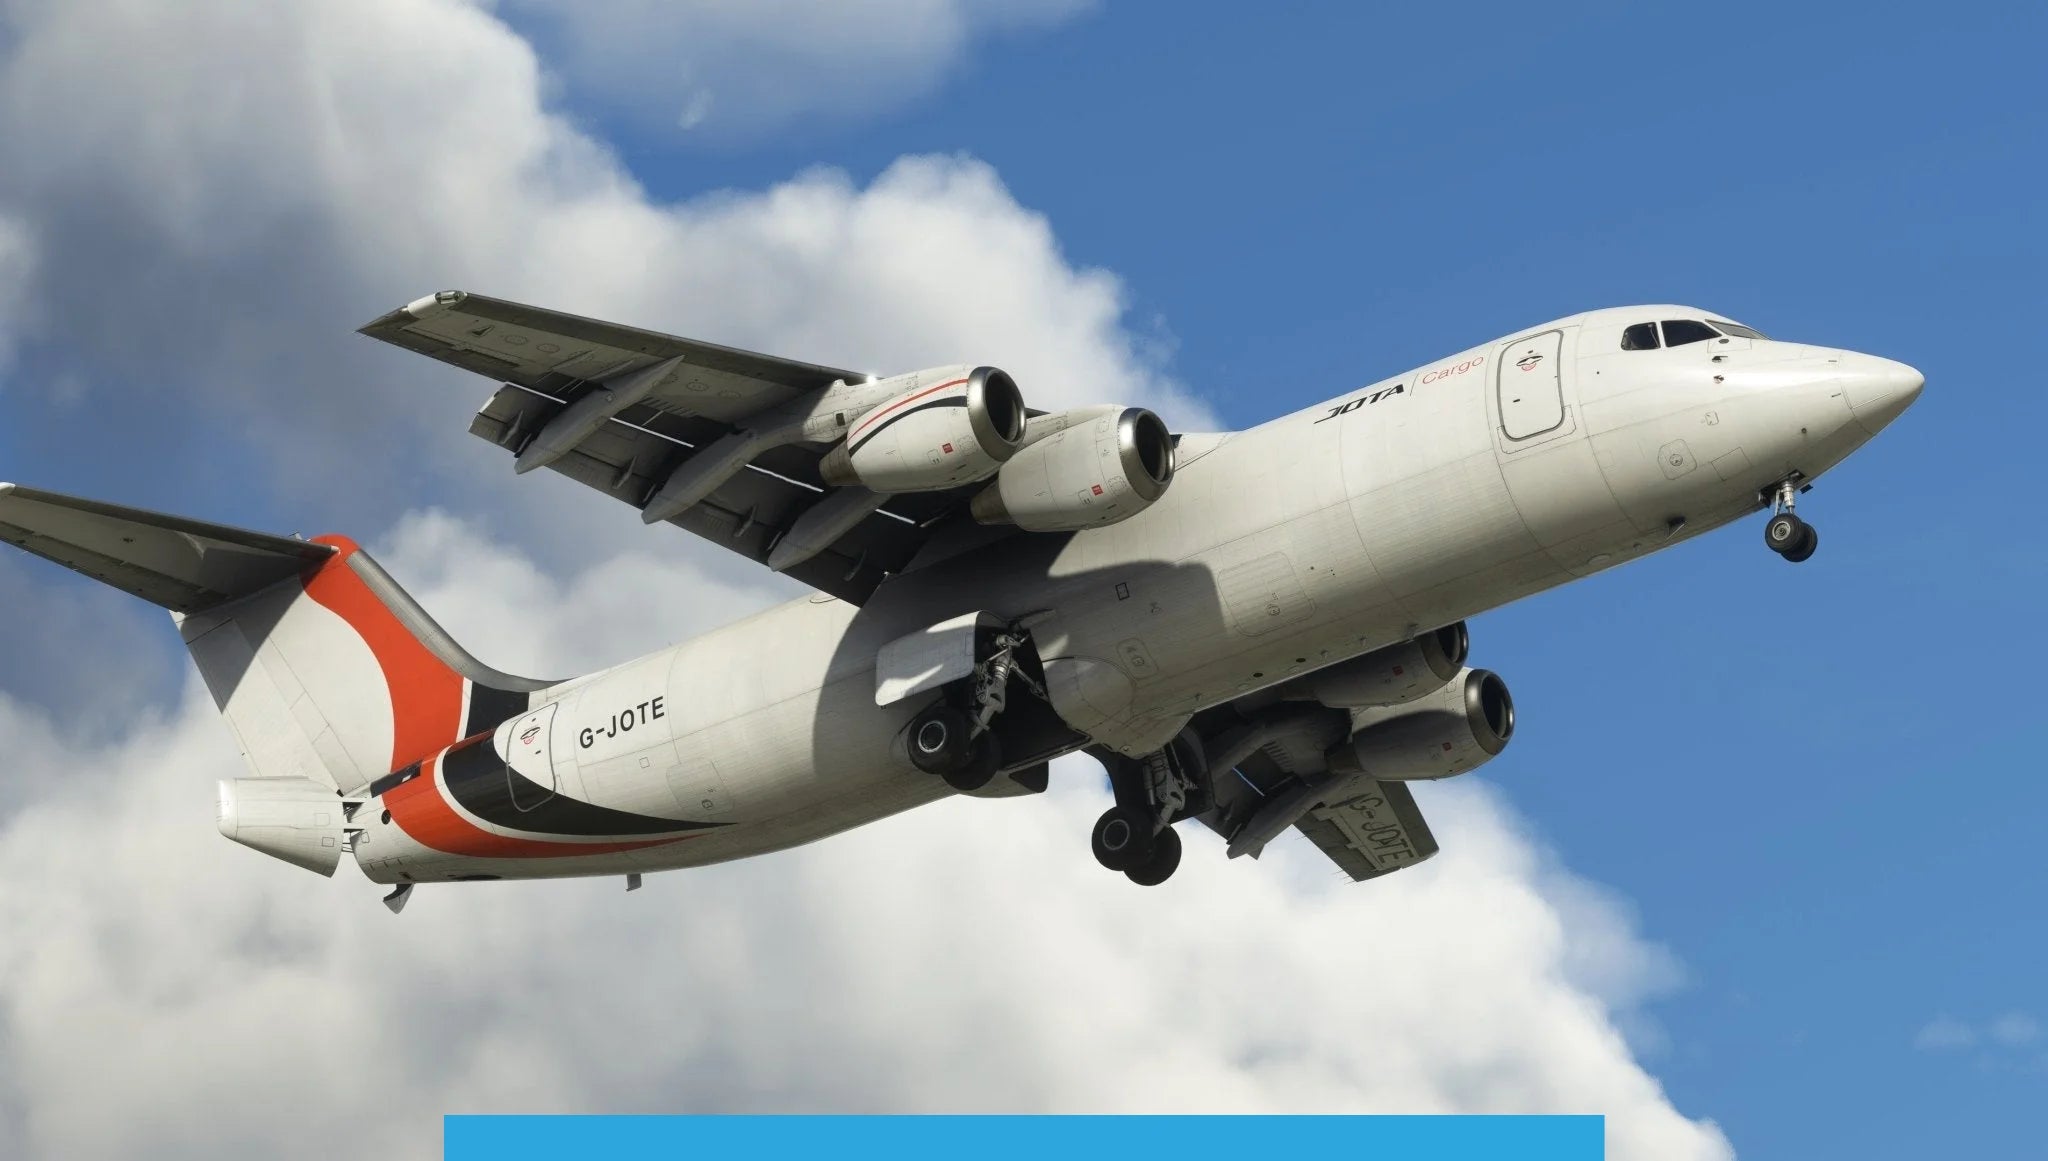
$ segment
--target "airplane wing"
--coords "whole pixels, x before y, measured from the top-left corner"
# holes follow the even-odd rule
[[[1368,782],[1368,789],[1344,802],[1314,808],[1294,826],[1355,881],[1367,880],[1420,862],[1438,853],[1438,846],[1404,782]]]
[[[1237,851],[1248,830],[1257,830],[1266,808],[1284,809],[1293,829],[1311,841],[1355,882],[1374,878],[1426,860],[1440,849],[1405,783],[1359,779],[1320,785],[1327,776],[1326,752],[1350,731],[1349,712],[1308,703],[1255,703],[1231,703],[1203,712],[1191,724],[1202,739],[1211,764],[1216,802],[1200,820],[1232,843],[1233,853],[1258,854],[1265,842],[1251,842],[1243,852]]]
[[[819,475],[826,444],[797,442],[745,447],[748,428],[763,417],[841,383],[865,383],[865,374],[768,356],[456,291],[444,291],[382,316],[361,328],[363,334],[497,380],[502,384],[471,422],[471,433],[508,449],[520,470],[543,465],[646,512],[687,463],[709,451],[698,467],[723,459],[731,471],[700,473],[717,487],[660,518],[764,564],[793,530],[827,546],[778,570],[841,599],[861,604],[886,576],[903,570],[940,525],[963,517],[972,488],[876,496],[862,488],[832,488]]]

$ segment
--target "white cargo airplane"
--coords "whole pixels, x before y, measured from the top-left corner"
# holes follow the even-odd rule
[[[1779,341],[1695,307],[1647,306],[1592,311],[1529,328],[1239,433],[1173,435],[1151,411],[1111,405],[1039,414],[1002,370],[960,364],[879,379],[449,291],[374,320],[363,333],[502,381],[469,430],[511,452],[518,473],[545,466],[819,590],[697,639],[573,681],[532,680],[491,670],[457,645],[353,541],[285,539],[0,484],[0,538],[169,609],[254,775],[220,782],[218,823],[228,838],[324,875],[348,852],[397,910],[418,882],[624,874],[727,861],[806,843],[957,792],[996,798],[1044,790],[1049,759],[1083,749],[1106,765],[1117,803],[1094,826],[1095,858],[1141,885],[1164,882],[1182,855],[1174,823],[1194,818],[1251,856],[1292,826],[1361,881],[1422,861],[1438,849],[1405,783],[1465,773],[1502,752],[1516,723],[1504,682],[1467,666],[1463,619],[1767,509],[1766,545],[1792,562],[1812,555],[1817,534],[1793,512],[1796,496],[1908,407],[1924,385],[1914,368],[1869,355]]]

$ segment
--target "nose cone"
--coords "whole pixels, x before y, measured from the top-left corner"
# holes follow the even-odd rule
[[[1876,357],[1860,355],[1843,368],[1842,377],[1848,402],[1859,424],[1873,435],[1903,413],[1919,396],[1925,380],[1920,372],[1906,364]]]

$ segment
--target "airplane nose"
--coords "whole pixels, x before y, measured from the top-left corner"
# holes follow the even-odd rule
[[[1924,376],[1916,369],[1904,363],[1870,356],[1859,356],[1854,365],[1844,368],[1843,373],[1848,401],[1857,421],[1873,435],[1897,418],[1919,397],[1924,385]]]

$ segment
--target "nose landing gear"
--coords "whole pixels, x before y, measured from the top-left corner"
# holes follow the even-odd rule
[[[1800,490],[1797,476],[1778,484],[1772,499],[1773,514],[1766,525],[1764,538],[1767,547],[1792,563],[1802,562],[1813,556],[1818,544],[1818,532],[1794,513],[1796,496]]]

